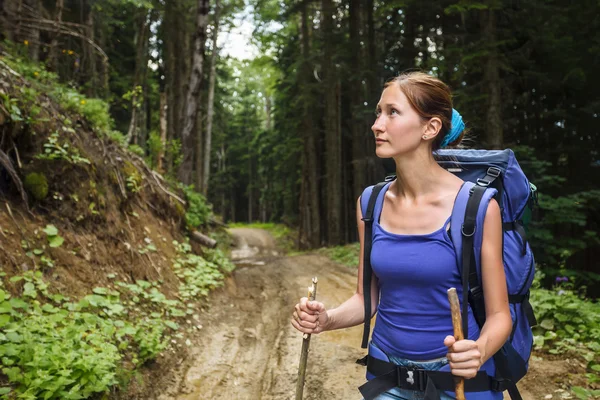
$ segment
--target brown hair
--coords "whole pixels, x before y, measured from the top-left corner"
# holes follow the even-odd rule
[[[450,88],[443,82],[437,78],[422,72],[416,71],[411,72],[405,72],[387,82],[384,87],[385,89],[393,84],[397,84],[407,98],[413,109],[424,119],[429,119],[437,116],[442,122],[442,126],[432,145],[433,152],[438,150],[446,135],[450,132],[453,106]],[[457,147],[461,142],[465,134],[466,128],[456,140],[450,143],[447,147]]]

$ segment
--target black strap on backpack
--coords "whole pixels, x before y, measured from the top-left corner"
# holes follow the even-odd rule
[[[468,305],[470,304],[476,321],[481,328],[485,322],[485,305],[482,288],[477,273],[474,249],[474,237],[476,226],[476,220],[479,207],[484,193],[488,185],[480,185],[479,182],[471,190],[469,199],[467,203],[464,222],[462,228],[463,241],[462,246],[462,274],[463,296],[462,312],[463,314],[463,330],[465,338],[468,338]],[[503,383],[504,388],[508,391],[512,400],[523,400],[514,381],[510,377],[514,376],[509,365],[506,349],[504,347],[494,355],[494,359],[495,365],[500,377],[495,377],[498,381]]]
[[[363,270],[363,286],[364,308],[364,325],[363,338],[361,347],[367,349],[370,332],[371,310],[371,287],[372,269],[370,259],[372,244],[372,238],[373,216],[375,204],[380,192],[388,182],[387,178],[385,182],[381,182],[374,186],[368,202],[367,208],[363,216],[362,220],[365,224],[364,245]]]

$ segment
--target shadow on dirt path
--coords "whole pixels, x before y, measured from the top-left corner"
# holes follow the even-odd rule
[[[238,245],[232,256],[239,267],[226,282],[224,288],[211,297],[210,311],[206,315],[200,335],[186,360],[173,375],[172,385],[155,398],[159,400],[236,399],[262,400],[293,399],[301,344],[301,335],[291,327],[289,321],[293,306],[300,297],[305,295],[313,275],[319,278],[318,299],[330,307],[336,307],[353,293],[356,283],[355,270],[341,266],[320,255],[312,254],[288,257],[278,255],[272,238],[265,230],[238,228],[230,230]],[[360,345],[362,326],[312,336],[304,399],[361,399],[357,387],[364,382],[364,369],[354,362],[365,354]],[[566,365],[562,362],[539,364],[533,358],[530,375],[520,387],[525,400],[542,399],[559,387],[551,383],[552,376],[561,374]],[[553,399],[566,398],[559,393],[554,393]]]

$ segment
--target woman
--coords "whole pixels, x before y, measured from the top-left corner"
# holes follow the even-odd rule
[[[371,291],[372,316],[378,312],[371,345],[382,351],[396,364],[435,371],[448,364],[453,375],[468,379],[475,377],[477,373],[505,342],[510,334],[512,323],[509,308],[502,257],[502,221],[499,207],[495,200],[490,201],[485,218],[481,256],[481,270],[485,302],[486,322],[480,331],[469,308],[468,320],[470,337],[459,342],[454,339],[446,290],[453,286],[462,291],[460,273],[448,231],[454,201],[464,181],[437,165],[433,153],[441,147],[458,145],[464,133],[462,119],[452,107],[451,93],[447,85],[436,78],[420,72],[404,73],[386,84],[377,107],[377,117],[372,129],[375,136],[377,157],[395,159],[397,179],[384,188],[381,202],[375,206],[371,262],[374,273]],[[314,334],[353,326],[363,323],[362,257],[364,240],[364,223],[359,199],[357,203],[357,216],[361,253],[356,293],[337,308],[328,309],[318,301],[309,302],[303,297],[295,307],[291,324],[300,332]],[[381,395],[377,399],[405,399],[422,398],[422,393],[396,387]],[[478,394],[477,399],[502,399],[502,393],[484,392]],[[440,392],[441,399],[452,399],[446,392]]]

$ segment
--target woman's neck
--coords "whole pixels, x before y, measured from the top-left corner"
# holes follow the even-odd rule
[[[429,150],[424,151],[417,151],[406,154],[394,159],[396,163],[396,172],[397,180],[395,186],[390,187],[398,197],[403,197],[408,200],[415,200],[429,194],[434,191],[439,190],[439,182],[441,181],[444,171],[437,163]]]

